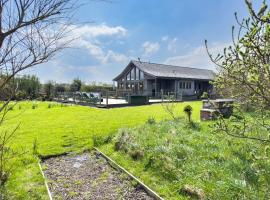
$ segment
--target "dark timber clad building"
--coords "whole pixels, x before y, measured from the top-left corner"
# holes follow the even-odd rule
[[[132,60],[122,72],[116,77],[112,80],[117,82],[117,89],[125,91],[130,90],[134,94],[142,94],[155,97],[159,97],[161,93],[165,94],[173,92],[174,93],[181,93],[183,96],[198,97],[204,92],[208,92],[211,93],[212,89],[212,85],[208,82],[214,79],[214,75],[213,71],[204,69],[193,68],[168,65],[137,61]]]

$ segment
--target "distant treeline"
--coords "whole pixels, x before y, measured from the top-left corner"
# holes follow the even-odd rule
[[[50,100],[54,97],[56,97],[58,93],[73,92],[81,91],[84,92],[98,92],[106,90],[113,90],[113,86],[110,84],[93,82],[89,84],[83,82],[77,78],[73,80],[71,84],[65,83],[58,83],[53,81],[49,81],[44,84],[42,84],[37,76],[33,75],[23,75],[25,76],[15,77],[5,89],[3,93],[0,96],[0,100],[5,100],[10,98],[14,100],[20,100],[27,99],[34,100],[32,99],[46,100]],[[6,78],[4,76],[0,76],[0,82]]]

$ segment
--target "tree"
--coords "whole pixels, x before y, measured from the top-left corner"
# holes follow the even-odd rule
[[[13,87],[9,87],[18,73],[24,70],[48,61],[58,52],[64,48],[67,47],[70,42],[68,35],[69,28],[67,28],[70,22],[70,17],[74,9],[74,3],[70,0],[0,0],[0,84],[0,94],[6,93],[5,101],[0,103],[0,126],[2,125],[9,110],[9,102],[16,94],[18,87],[13,83]],[[8,132],[0,132],[0,185],[3,185],[7,180],[8,176],[7,163],[14,155],[10,149],[9,144],[19,125],[15,129]]]
[[[59,93],[64,93],[66,91],[66,87],[65,84],[61,84],[57,83],[59,84],[55,84],[54,91],[55,95],[57,95]]]
[[[250,15],[247,19],[239,20],[236,12],[235,15],[236,21],[239,27],[237,30],[234,26],[232,29],[232,45],[227,48],[225,48],[223,54],[219,54],[215,57],[210,53],[206,42],[206,47],[209,57],[218,66],[218,72],[214,84],[215,86],[222,95],[226,97],[232,97],[238,100],[239,103],[235,105],[234,114],[229,120],[224,120],[222,116],[220,116],[219,120],[216,124],[216,128],[220,131],[224,132],[229,135],[241,138],[246,138],[266,142],[270,142],[269,136],[270,128],[269,120],[270,96],[270,13],[265,0],[258,12],[254,11],[251,1],[245,0]],[[254,110],[255,116],[251,117],[247,117],[243,109],[247,107]]]
[[[51,81],[49,81],[43,85],[43,89],[45,94],[45,98],[49,100],[51,100],[52,96],[53,98],[54,92],[54,87],[55,87],[53,82]]]
[[[23,75],[25,76],[15,78],[15,84],[17,85],[17,89],[18,91],[16,97],[24,99],[28,98],[33,99],[37,98],[39,95],[39,93],[41,85],[38,77],[34,75],[30,76],[31,75]]]
[[[70,91],[75,92],[80,91],[82,86],[82,81],[78,78],[76,78],[76,80],[75,78],[70,86]]]

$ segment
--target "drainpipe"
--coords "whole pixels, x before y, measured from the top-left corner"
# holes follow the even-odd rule
[[[175,99],[177,99],[177,80],[175,78]]]
[[[157,78],[155,78],[155,97],[157,97]]]

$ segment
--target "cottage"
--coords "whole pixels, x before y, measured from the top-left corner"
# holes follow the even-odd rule
[[[120,74],[112,80],[117,82],[117,87],[118,91],[126,91],[128,90],[132,92],[132,94],[141,94],[153,97],[160,97],[161,94],[165,94],[169,93],[180,94],[184,97],[196,98],[200,97],[203,92],[212,92],[212,86],[209,82],[214,79],[214,74],[211,70],[177,66],[145,62],[132,60]]]

